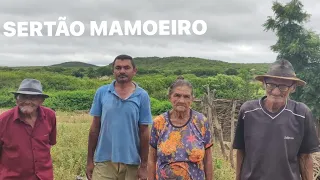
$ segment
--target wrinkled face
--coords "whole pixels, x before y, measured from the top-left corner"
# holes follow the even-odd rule
[[[295,91],[295,88],[294,81],[288,80],[279,79],[271,78],[267,78],[264,85],[266,90],[266,93],[268,101],[270,101],[274,103],[285,103],[290,93]]]
[[[118,83],[123,83],[130,82],[137,71],[136,68],[133,68],[133,65],[132,65],[130,60],[116,60],[114,64],[114,68],[113,72],[116,80]]]
[[[19,94],[17,97],[16,102],[21,112],[21,113],[26,114],[31,114],[37,111],[37,108],[43,103],[44,99],[42,96],[38,95],[31,95]]]
[[[175,88],[174,88],[171,95],[170,96],[170,101],[172,105],[174,110],[176,111],[183,112],[187,111],[191,106],[193,100],[192,91],[188,86],[179,86]]]

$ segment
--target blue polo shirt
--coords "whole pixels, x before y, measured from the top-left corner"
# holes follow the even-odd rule
[[[133,164],[137,165],[140,164],[140,157],[139,153],[140,147],[139,124],[152,124],[152,119],[149,94],[135,83],[136,87],[135,91],[131,96],[124,100],[119,97],[116,92],[114,86],[115,80],[112,83],[101,87],[96,91],[90,112],[92,116],[101,116],[101,126],[95,154],[94,162],[102,162],[107,161],[118,162],[128,164]]]

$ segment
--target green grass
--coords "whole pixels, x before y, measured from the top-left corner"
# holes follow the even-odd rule
[[[73,113],[57,112],[57,143],[52,149],[52,155],[54,167],[54,174],[56,180],[70,180],[75,179],[76,176],[85,176],[85,171],[87,151],[88,134],[91,122],[91,117],[88,115],[80,112],[78,113]]]
[[[231,180],[235,179],[235,169],[231,168],[230,163],[226,161],[223,157],[219,146],[215,144],[214,149],[213,159],[214,163],[214,168],[215,180]]]

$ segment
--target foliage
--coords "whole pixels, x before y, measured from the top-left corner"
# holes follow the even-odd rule
[[[193,74],[199,77],[203,77],[214,76],[218,74],[237,75],[239,71],[244,70],[254,70],[255,74],[260,74],[264,73],[267,69],[268,63],[251,63],[247,64],[239,63],[229,63],[216,60],[212,60],[192,57],[166,57],[162,58],[156,57],[135,57],[134,61],[138,68],[137,75],[152,75],[159,74],[167,76],[174,75]],[[99,78],[105,76],[112,76],[112,64],[108,64],[104,66],[97,66],[85,63],[79,62],[67,62],[63,63],[50,66],[24,67],[0,67],[0,71],[13,71],[15,72],[20,71],[33,73],[34,72],[40,72],[45,73],[47,72],[56,73],[60,75],[75,76],[73,77],[83,78],[85,77],[94,79]]]
[[[15,106],[15,101],[14,96],[10,91],[9,89],[3,88],[5,89],[0,89],[0,107],[11,107]]]
[[[1,100],[0,107],[10,107],[14,105],[13,96],[8,96],[10,95],[9,91],[15,91],[19,85],[22,79],[27,77],[39,79],[42,83],[44,88],[44,92],[50,95],[50,98],[46,99],[45,104],[52,108],[66,111],[81,110],[86,110],[90,109],[93,97],[96,90],[100,86],[111,82],[112,78],[106,81],[95,80],[86,78],[81,79],[70,76],[59,75],[57,74],[53,75],[50,73],[37,73],[7,72],[3,72],[0,78],[3,83],[2,84],[0,99]],[[252,82],[252,77],[249,72],[243,71],[237,76],[230,76],[222,74],[218,74],[217,76],[203,77],[198,77],[192,74],[183,74],[184,78],[192,83],[194,96],[199,99],[205,92],[206,85],[210,85],[210,87],[216,89],[217,94],[217,98],[244,99],[252,99],[261,96],[259,83]],[[177,76],[151,75],[141,75],[134,78],[138,85],[146,90],[153,99],[154,106],[153,115],[158,114],[162,111],[167,109],[171,106],[168,103],[168,90],[172,83],[176,80]]]
[[[215,77],[209,77],[209,83],[210,89],[216,89],[216,98],[231,99],[236,99],[245,100],[258,98],[259,96],[264,95],[259,93],[259,88],[258,84],[247,81],[238,76],[229,76],[220,74]]]
[[[309,21],[310,15],[303,11],[303,4],[298,0],[293,0],[288,3],[284,5],[278,2],[274,2],[272,8],[275,14],[275,19],[269,16],[267,21],[264,24],[265,29],[275,31],[278,38],[277,43],[270,48],[275,52],[279,53],[278,57],[281,58],[289,59],[292,64],[294,65],[297,72],[301,71],[310,64],[319,62],[319,50],[320,45],[319,36],[313,32],[304,28],[303,23]]]
[[[55,64],[51,66],[53,67],[98,67],[95,65],[91,64],[77,61],[74,61],[70,62],[66,62],[58,64]]]
[[[305,88],[301,88],[301,87],[296,90],[297,92],[293,94],[293,97],[302,101],[309,106],[315,117],[319,119],[320,115],[320,98],[319,94],[320,84],[320,78],[315,75],[320,75],[320,64],[317,64],[319,65],[313,67],[307,68],[305,72],[300,74],[302,79],[306,79],[308,83]]]
[[[254,69],[257,74],[265,73],[269,64],[265,63],[258,63],[260,64],[250,63],[246,64],[242,63],[229,63],[221,61],[205,59],[193,57],[181,57],[175,56],[173,57],[162,57],[164,58],[156,57],[138,57],[134,58],[136,65],[140,68],[152,70],[156,70],[158,74],[161,73],[173,75],[173,74],[177,75],[184,74],[194,74],[197,76],[213,76],[219,74],[225,74],[225,71],[233,73],[242,69]]]
[[[154,98],[150,98],[151,102],[151,107],[152,115],[156,116],[161,114],[171,109],[172,107],[171,103],[168,101],[160,101]]]
[[[86,78],[80,79],[75,77],[58,74],[49,72],[26,72],[22,70],[18,70],[20,71],[9,71],[11,72],[4,71],[0,71],[0,78],[1,86],[0,84],[1,89],[3,88],[7,88],[12,90],[16,90],[21,82],[24,78],[34,78],[40,80],[42,83],[44,91],[61,90],[83,90],[88,89],[88,87],[91,89],[97,88],[101,85],[105,83],[104,81],[94,80],[93,80]]]
[[[44,103],[45,106],[52,108],[56,110],[70,111],[81,110],[89,110],[91,107],[93,99],[95,92],[95,90],[81,90],[83,91],[77,90],[79,91],[61,91],[49,94],[50,96]]]
[[[57,110],[69,111],[80,110],[89,110],[96,90],[103,85],[109,83],[113,80],[113,76],[106,76],[106,74],[112,75],[112,69],[110,66],[98,67],[100,68],[90,67],[87,68],[83,67],[78,68],[70,67],[33,67],[11,68],[0,68],[0,81],[2,82],[0,86],[0,107],[11,107],[16,105],[12,95],[9,91],[16,91],[19,85],[24,78],[36,78],[42,82],[44,92],[50,95],[50,98],[46,99],[45,104],[46,105]],[[150,74],[139,74],[134,77],[134,81],[138,83],[138,85],[146,90],[151,98],[152,108],[152,114],[157,115],[171,108],[171,105],[168,100],[168,92],[169,88],[176,79],[178,74],[181,74],[186,80],[190,81],[193,86],[193,93],[196,98],[200,98],[206,91],[206,86],[210,85],[211,88],[215,88],[217,93],[217,98],[246,99],[256,98],[261,95],[261,87],[255,82],[253,82],[253,75],[257,73],[255,68],[228,68],[215,71],[221,72],[212,76],[206,68],[202,69],[206,74],[183,73],[186,72],[192,72],[198,69],[193,69],[194,67],[198,68],[199,64],[195,63],[193,58],[179,58],[186,61],[185,63],[177,62],[182,66],[185,64],[190,66],[190,68],[180,69],[178,73],[176,68],[171,66],[171,70],[167,69],[163,70],[164,73]],[[144,73],[153,72],[157,72],[163,71],[156,69],[146,68]],[[172,58],[165,58],[164,61],[173,65]],[[88,75],[80,78],[75,72]],[[209,63],[208,60],[203,60],[199,59],[200,63]],[[230,74],[238,74],[236,75],[227,75],[222,73],[226,71]],[[158,65],[165,66],[162,61]],[[224,65],[229,63],[219,62]],[[150,64],[156,63],[151,60]],[[104,76],[100,77],[101,72]],[[146,61],[144,58],[140,61]],[[140,63],[138,58],[137,64]]]
[[[267,21],[263,25],[267,31],[271,30],[275,32],[278,38],[276,44],[272,45],[271,49],[275,52],[279,53],[277,58],[284,58],[289,60],[292,64],[296,71],[297,75],[308,83],[307,87],[303,88],[298,88],[296,92],[292,96],[293,99],[304,102],[312,109],[314,114],[318,119],[320,118],[319,101],[320,96],[316,91],[319,86],[319,80],[320,46],[320,36],[311,30],[307,30],[303,25],[310,19],[310,14],[309,14],[303,10],[303,4],[298,0],[293,0],[284,5],[278,2],[274,2],[272,8],[275,14],[275,17],[268,17]]]
[[[72,75],[76,77],[83,78],[84,76],[83,72],[79,69],[77,70],[72,72]]]
[[[225,72],[226,75],[238,75],[238,71],[237,70],[232,68],[228,68]]]

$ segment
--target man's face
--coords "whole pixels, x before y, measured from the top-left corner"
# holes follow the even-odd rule
[[[274,103],[285,103],[286,101],[286,100],[291,92],[294,92],[295,88],[294,81],[290,80],[286,80],[273,78],[267,78],[265,81],[265,86],[267,98],[270,101]]]
[[[135,67],[134,69],[130,60],[121,60],[117,59],[114,64],[114,68],[113,72],[116,80],[118,83],[123,83],[130,82],[136,73],[137,71]]]
[[[17,96],[16,103],[19,108],[21,113],[26,114],[31,114],[37,111],[37,108],[43,103],[44,99],[42,96],[38,95],[30,95],[20,94]]]

